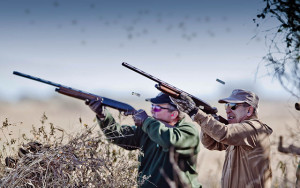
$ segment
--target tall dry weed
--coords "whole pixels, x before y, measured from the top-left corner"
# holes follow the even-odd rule
[[[299,160],[300,152],[300,115],[297,113],[290,112],[291,116],[295,119],[294,125],[284,125],[286,130],[287,130],[287,134],[282,136],[281,134],[279,137],[279,141],[280,142],[276,143],[278,151],[281,152],[278,157],[276,157],[277,161],[277,165],[275,170],[279,171],[282,174],[273,178],[273,186],[277,188],[285,187],[300,187],[300,159]],[[282,143],[284,139],[285,144]]]
[[[37,128],[33,126],[31,132],[33,138],[27,138],[24,134],[21,141],[19,141],[20,145],[13,145],[17,142],[12,143],[7,136],[7,132],[1,131],[6,137],[6,147],[2,148],[5,153],[2,152],[1,159],[0,187],[137,187],[138,183],[136,180],[138,175],[137,171],[138,163],[137,161],[138,151],[127,151],[108,142],[102,132],[97,129],[97,125],[90,126],[84,125],[85,128],[76,134],[67,134],[63,129],[57,128],[51,123],[46,124],[48,118],[44,113],[41,120],[42,126]],[[11,125],[6,119],[1,128],[7,130]],[[9,167],[3,165],[5,157],[7,162]]]

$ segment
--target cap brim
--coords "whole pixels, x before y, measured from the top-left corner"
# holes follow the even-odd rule
[[[238,100],[234,98],[223,98],[225,99],[221,99],[217,102],[222,103],[244,103],[245,101]]]
[[[155,104],[170,104],[177,108],[175,104],[170,100],[171,101],[163,101],[157,98],[148,98],[144,100],[152,103]]]
[[[167,102],[163,102],[156,98],[148,98],[144,100],[155,104],[160,104],[169,103]]]

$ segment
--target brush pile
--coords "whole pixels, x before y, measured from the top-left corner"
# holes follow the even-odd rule
[[[14,157],[6,157],[5,161],[6,166],[2,165],[1,172],[0,187],[137,187],[138,183],[136,182],[137,176],[137,168],[138,164],[137,160],[138,152],[128,152],[121,148],[107,142],[104,135],[99,132],[97,134],[93,133],[93,128],[87,128],[83,133],[76,135],[64,144],[62,142],[46,143],[41,144],[35,140],[21,146],[18,150],[18,156]]]

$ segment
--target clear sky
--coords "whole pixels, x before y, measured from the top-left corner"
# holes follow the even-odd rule
[[[13,75],[14,70],[108,97],[116,98],[120,95],[124,97],[131,96],[132,91],[140,93],[145,98],[159,93],[154,87],[155,83],[122,66],[121,62],[126,62],[198,97],[214,98],[229,94],[230,89],[241,88],[256,91],[262,98],[287,97],[291,96],[281,88],[276,79],[266,75],[266,69],[262,64],[262,58],[267,52],[267,46],[264,38],[266,29],[276,26],[271,20],[264,21],[264,28],[257,28],[253,20],[264,6],[263,0],[119,0],[91,0],[0,0],[0,100],[15,100],[25,96],[42,98],[55,95],[52,87]],[[225,85],[215,82],[217,78],[225,81]]]

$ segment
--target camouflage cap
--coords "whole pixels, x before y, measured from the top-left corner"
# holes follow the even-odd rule
[[[248,91],[241,89],[237,89],[233,90],[231,95],[229,97],[221,99],[217,102],[222,103],[246,103],[250,105],[255,108],[258,108],[259,97],[254,93],[250,91]]]

